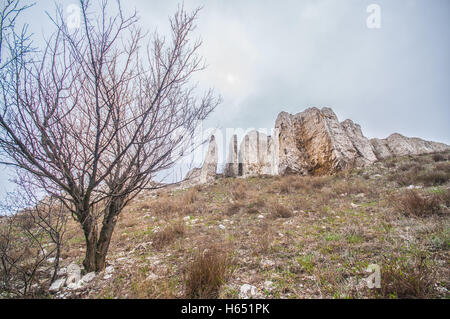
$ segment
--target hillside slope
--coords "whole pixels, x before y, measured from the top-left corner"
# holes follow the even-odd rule
[[[450,204],[450,152],[436,154],[391,158],[363,169],[342,172],[334,176],[317,177],[286,176],[219,179],[209,184],[184,190],[169,190],[140,196],[120,217],[107,260],[109,266],[107,272],[99,274],[88,284],[77,290],[64,289],[56,294],[53,298],[245,298],[358,298],[449,297],[450,260],[449,256],[450,230],[449,208]],[[74,261],[81,265],[84,247],[82,234],[75,223],[69,225],[68,242],[64,250],[62,263],[65,267]],[[365,271],[371,263],[381,267],[381,289],[369,289],[363,279],[371,274]]]

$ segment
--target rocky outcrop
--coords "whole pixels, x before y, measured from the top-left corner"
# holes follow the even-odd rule
[[[276,125],[279,143],[279,173],[283,175],[289,173],[322,175],[335,173],[340,170],[357,166],[364,166],[377,161],[368,138],[364,137],[359,126],[348,120],[342,125],[333,111],[329,108],[311,108],[300,113],[293,115],[284,112],[279,114]]]
[[[226,177],[297,174],[304,175],[324,175],[333,174],[341,170],[367,166],[377,161],[392,156],[414,155],[444,151],[450,149],[448,145],[434,142],[430,142],[417,138],[410,138],[397,134],[393,134],[386,139],[374,139],[370,140],[364,136],[360,126],[349,119],[339,123],[338,118],[331,108],[326,107],[321,109],[313,107],[294,115],[284,112],[280,113],[275,124],[275,132],[272,137],[255,130],[245,135],[238,149],[237,135],[233,136],[230,143],[228,156],[224,171]],[[186,177],[186,181],[189,185],[203,184],[215,179],[218,161],[217,148],[214,136],[212,136],[203,167],[191,170]]]
[[[370,141],[373,147],[375,153],[378,159],[381,160],[393,156],[400,156],[413,155],[426,154],[436,152],[440,152],[445,151],[450,149],[448,145],[441,143],[426,141],[422,139],[418,138],[409,138],[397,133],[395,133],[384,139],[373,139]]]
[[[234,177],[239,176],[239,168],[238,147],[238,142],[237,135],[233,135],[233,136],[230,142],[227,161],[225,165],[224,172],[224,176],[227,177]]]
[[[311,108],[297,115],[301,120],[301,134],[300,138],[303,140],[314,175],[322,175],[331,174],[341,170],[355,166],[356,158],[358,155],[345,131],[340,124],[336,115],[330,108],[324,108],[320,110],[316,108]]]
[[[211,137],[203,166],[200,168],[194,168],[188,172],[183,182],[186,186],[190,186],[200,184],[204,184],[212,181],[216,179],[217,171],[218,159],[217,144],[214,135]]]
[[[300,122],[296,116],[285,112],[281,112],[278,117],[275,124],[275,135],[274,137],[276,150],[278,154],[278,173],[282,175],[294,173],[295,174],[300,174],[305,175],[312,170],[303,140],[298,138],[301,134]]]
[[[242,141],[239,152],[239,175],[244,177],[262,175],[274,175],[274,145],[272,138],[263,133],[254,130],[247,134]]]
[[[369,139],[364,136],[361,129],[361,126],[348,119],[341,123],[341,124],[347,135],[354,147],[357,152],[356,162],[356,166],[361,167],[369,165],[373,163],[377,160],[373,147]]]

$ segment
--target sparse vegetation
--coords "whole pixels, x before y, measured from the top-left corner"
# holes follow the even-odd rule
[[[403,213],[410,216],[425,217],[430,216],[434,214],[439,214],[442,210],[440,196],[435,194],[426,195],[414,190],[408,190],[393,198],[392,201],[395,206]]]
[[[232,261],[230,256],[230,252],[225,249],[221,249],[216,246],[212,246],[212,247],[199,251],[192,262],[185,271],[185,297],[187,298],[210,299],[218,297],[220,288],[230,276],[232,272]]]
[[[186,190],[171,188],[145,194],[131,203],[119,220],[111,244],[111,256],[106,261],[117,270],[110,280],[101,280],[81,294],[71,292],[75,297],[100,298],[238,298],[240,286],[245,283],[257,286],[257,298],[448,298],[450,267],[448,259],[450,224],[448,209],[450,202],[449,182],[428,186],[416,183],[413,190],[409,183],[401,185],[391,178],[394,173],[445,171],[448,161],[434,162],[432,155],[395,158],[395,168],[386,168],[386,162],[380,162],[364,169],[345,172],[332,176],[314,177],[298,176],[255,177],[244,179],[219,179],[214,183]],[[63,267],[74,261],[81,263],[80,251],[83,247],[83,238],[76,230],[77,225],[70,221],[67,232],[68,240],[61,253]],[[365,271],[370,264],[377,264],[382,268],[381,289],[370,290],[363,280],[369,274]],[[292,185],[287,192],[280,192],[280,185]],[[271,289],[264,288],[267,281],[274,282]]]
[[[409,258],[392,256],[389,258],[385,258],[381,272],[381,277],[382,283],[381,288],[374,291],[375,296],[386,299],[391,298],[405,298],[409,299],[418,298],[433,298],[436,296],[433,290],[435,282],[435,271],[432,266],[432,262],[423,254],[414,255]]]
[[[183,237],[186,231],[186,227],[184,223],[179,221],[169,225],[161,231],[158,232],[154,235],[153,240],[153,247],[154,247],[159,250],[168,245],[178,238]]]

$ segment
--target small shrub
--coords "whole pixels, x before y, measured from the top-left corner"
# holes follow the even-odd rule
[[[433,170],[435,171],[415,172],[416,171],[399,172],[389,175],[389,180],[397,182],[401,186],[407,186],[411,185],[422,184],[425,186],[432,186],[441,185],[447,183],[450,178],[450,173],[443,171],[437,170]]]
[[[443,162],[439,163],[438,162],[435,166],[435,170],[440,171],[446,172],[448,175],[450,172],[450,163],[448,162],[441,163]]]
[[[246,213],[250,215],[254,215],[259,213],[259,210],[253,207],[252,208],[248,208]]]
[[[434,269],[428,265],[426,257],[422,254],[414,256],[410,259],[392,257],[388,259],[386,257],[381,270],[381,288],[374,291],[377,297],[384,298],[395,298],[408,299],[419,298],[421,299],[433,297],[433,290],[435,274]]]
[[[407,216],[426,217],[431,215],[441,213],[441,202],[438,195],[430,195],[428,196],[422,195],[418,192],[413,190],[409,190],[399,195],[391,198],[393,202],[394,206]]]
[[[274,218],[289,218],[293,216],[293,215],[292,211],[288,208],[278,203],[275,203],[271,212],[271,217]]]
[[[232,262],[230,254],[227,250],[222,250],[217,247],[212,247],[198,253],[195,257],[193,262],[185,269],[184,277],[185,289],[185,297],[193,299],[213,299],[218,298],[220,287],[224,284],[231,274],[232,272],[231,266]]]
[[[180,221],[180,222],[175,223],[168,226],[163,230],[156,233],[153,238],[153,242],[152,244],[154,248],[159,250],[166,246],[170,244],[178,238],[183,237],[186,231],[186,227],[184,223]]]
[[[228,206],[225,212],[225,213],[227,216],[231,216],[236,214],[240,212],[243,206],[239,203],[235,203],[228,205]]]
[[[441,185],[447,183],[450,178],[449,174],[445,172],[441,171],[428,171],[418,176],[418,180],[426,186],[430,186]]]
[[[438,153],[437,153],[433,155],[432,158],[435,162],[442,162],[447,160],[447,157],[442,154]]]

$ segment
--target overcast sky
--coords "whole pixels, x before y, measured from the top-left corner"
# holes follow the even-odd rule
[[[384,138],[394,132],[450,144],[450,131],[448,127],[450,110],[450,0],[281,0],[185,0],[185,5],[189,10],[202,5],[196,35],[203,39],[202,53],[210,66],[200,77],[202,83],[215,88],[223,97],[223,101],[204,127],[237,128],[273,128],[278,113],[282,111],[297,113],[309,107],[331,106],[341,121],[349,118],[360,124],[366,137]],[[168,16],[174,14],[179,0],[128,0],[122,2],[127,11],[136,7],[144,29],[166,31],[168,26]],[[41,0],[25,14],[24,20],[29,24],[36,40],[50,34],[51,28],[45,10],[53,12],[54,1]],[[369,15],[367,6],[377,3],[381,9],[381,29],[369,29],[366,22]],[[78,1],[56,1],[66,8]],[[5,172],[0,179],[3,190],[7,187]]]

